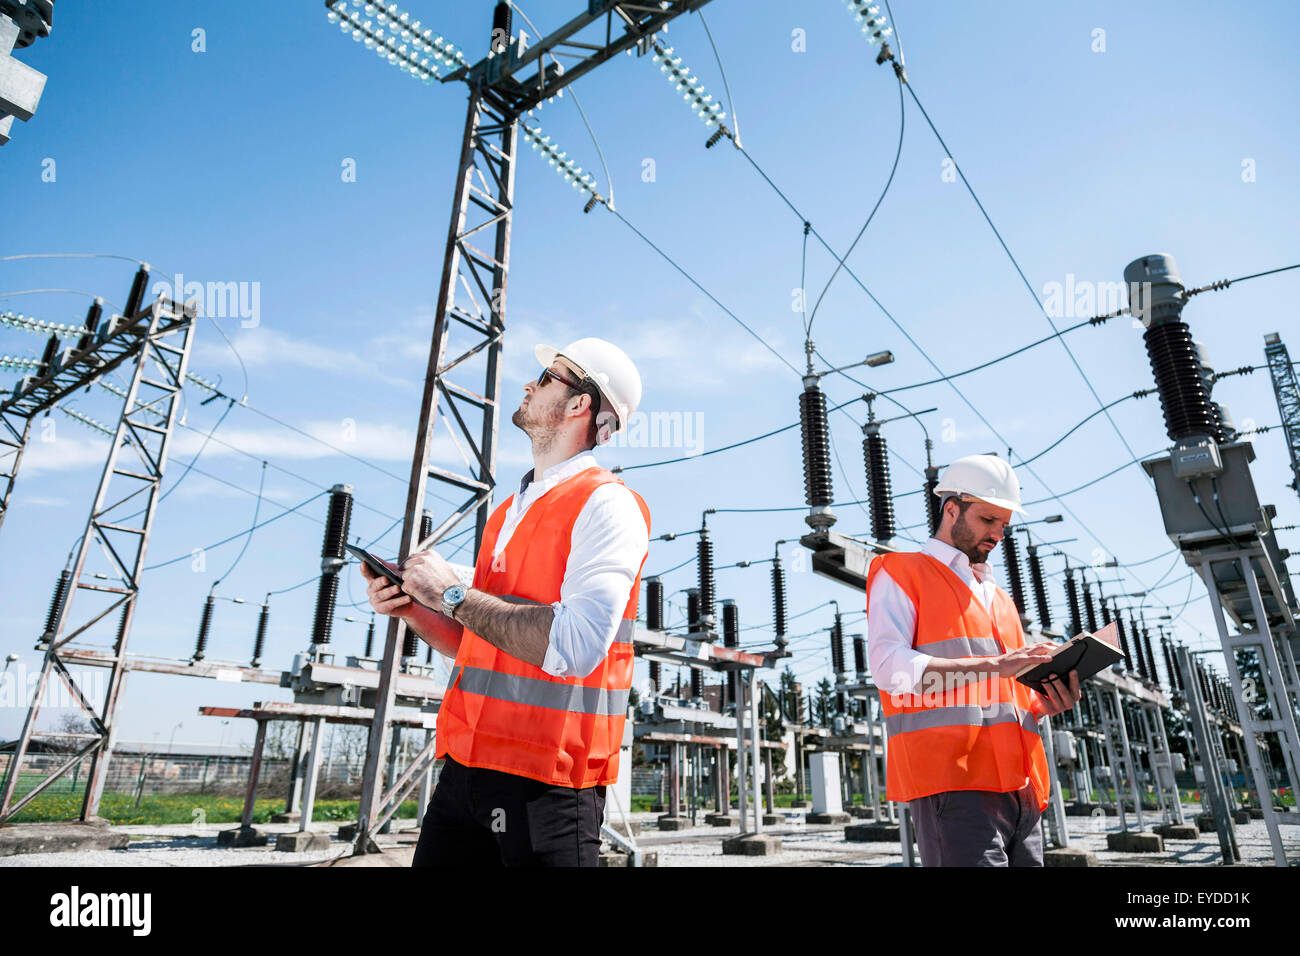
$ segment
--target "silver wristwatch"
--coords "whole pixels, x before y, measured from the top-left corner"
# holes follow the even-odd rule
[[[457,584],[449,587],[443,592],[441,609],[444,615],[454,620],[456,610],[465,599],[468,589],[462,585]]]

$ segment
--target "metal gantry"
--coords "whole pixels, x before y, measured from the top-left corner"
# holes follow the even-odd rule
[[[51,611],[52,624],[37,647],[45,651],[41,672],[11,761],[0,801],[0,821],[8,818],[87,756],[91,761],[79,819],[86,820],[96,817],[113,742],[117,706],[127,667],[127,646],[147,548],[193,341],[195,310],[161,298],[144,310],[136,311],[148,274],[143,266],[137,274],[125,317],[114,317],[99,336],[83,342],[37,376],[27,377],[2,408],[32,415],[112,368],[134,358],[134,370],[85,529],[72,562],[67,586]],[[73,699],[89,717],[92,732],[72,735],[82,740],[80,749],[20,800],[13,800],[22,762],[33,738],[44,734],[34,728],[51,676],[62,680]],[[120,611],[111,653],[73,659],[69,645],[115,611]],[[101,665],[109,671],[103,704],[97,709],[67,669],[68,663]],[[96,554],[91,564],[107,570],[93,574],[87,559]]]
[[[1293,477],[1290,487],[1300,495],[1300,384],[1287,350],[1278,333],[1270,333],[1265,336],[1265,352],[1287,446]]]
[[[475,521],[475,553],[493,504],[500,391],[500,359],[504,328],[517,150],[522,114],[554,98],[570,83],[621,52],[647,49],[651,37],[675,18],[703,6],[709,0],[680,0],[651,4],[588,0],[585,11],[527,49],[511,35],[509,5],[498,3],[487,56],[471,65],[454,49],[390,4],[379,4],[375,20],[357,18],[344,0],[326,0],[325,6],[346,33],[385,54],[388,61],[428,81],[437,74],[434,60],[458,65],[443,81],[464,81],[469,97],[411,470],[399,559],[435,544],[471,514]],[[397,779],[386,780],[383,768],[406,624],[394,616],[389,622],[362,784],[355,853],[373,851],[372,835],[389,819],[435,757],[433,739]],[[469,495],[422,540],[417,534],[430,480]],[[432,440],[438,417],[443,420],[465,461],[464,473],[431,464]],[[454,425],[438,406],[441,399],[451,413]],[[473,388],[453,380],[469,381],[476,371]],[[565,55],[569,62],[561,67],[556,55]]]

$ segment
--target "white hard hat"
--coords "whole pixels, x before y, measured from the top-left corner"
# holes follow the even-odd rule
[[[1010,464],[997,456],[980,454],[962,457],[952,462],[944,471],[935,490],[935,495],[962,494],[979,499],[994,506],[1018,512],[1023,516],[1028,516],[1021,506],[1021,496],[1019,483]]]
[[[641,378],[633,362],[623,350],[608,341],[593,336],[577,340],[562,349],[540,344],[535,346],[535,355],[544,367],[549,367],[558,355],[571,363],[598,387],[603,399],[603,407],[613,411],[616,417],[615,427],[599,427],[597,443],[605,443],[614,432],[627,427],[629,418],[638,407],[642,393]]]

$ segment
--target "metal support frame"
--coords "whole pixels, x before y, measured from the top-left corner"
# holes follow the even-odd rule
[[[1063,798],[1059,780],[1051,720],[1049,717],[1041,717],[1036,725],[1042,742],[1049,771],[1049,802],[1048,813],[1044,814],[1051,845],[1062,848],[1068,848],[1070,844],[1069,834],[1067,829]]]
[[[127,673],[126,651],[146,552],[193,341],[195,312],[160,298],[143,312],[124,321],[120,330],[110,327],[105,341],[117,341],[116,365],[137,356],[131,381],[89,516],[72,568],[71,585],[46,639],[43,664],[0,798],[0,822],[9,818],[52,783],[86,757],[91,759],[80,817],[84,821],[96,818],[116,729],[116,711]],[[34,728],[52,674],[62,680],[81,709],[89,716],[93,730],[81,749],[20,800],[13,800],[21,765],[33,737],[43,735]],[[63,648],[120,608],[121,612],[111,655],[104,655],[101,664],[110,668],[105,699],[98,713],[68,671]],[[69,380],[83,383],[90,353],[104,344],[89,347],[19,392],[5,405],[47,407],[69,391]],[[114,584],[82,581],[93,546],[101,553]],[[71,612],[84,591],[98,606],[74,627]],[[118,467],[126,449],[129,467]],[[134,514],[128,511],[143,500],[145,506]]]
[[[1214,820],[1224,864],[1239,863],[1240,857],[1224,782],[1220,765],[1206,708],[1189,651],[1185,646],[1180,645],[1174,648],[1176,663],[1181,672],[1186,695],[1190,727],[1198,750],[1204,774],[1201,793],[1208,798],[1209,808]],[[1202,807],[1207,801],[1203,798]]]

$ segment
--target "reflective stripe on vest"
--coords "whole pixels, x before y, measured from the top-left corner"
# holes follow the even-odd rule
[[[1002,653],[998,640],[994,638],[977,638],[959,637],[926,643],[916,648],[920,652],[943,659],[954,659],[970,657],[992,657]]]
[[[461,666],[453,676],[453,682],[459,676],[459,690],[499,700],[576,713],[610,716],[625,715],[628,705],[629,691],[545,681],[519,675],[512,675],[470,666]]]
[[[1037,733],[1037,722],[1029,712],[1018,712],[1014,703],[1006,702],[984,707],[973,705],[943,706],[917,711],[888,715],[885,719],[887,729],[891,736],[912,731],[954,726],[988,726],[1001,723],[1018,723],[1028,732]]]

